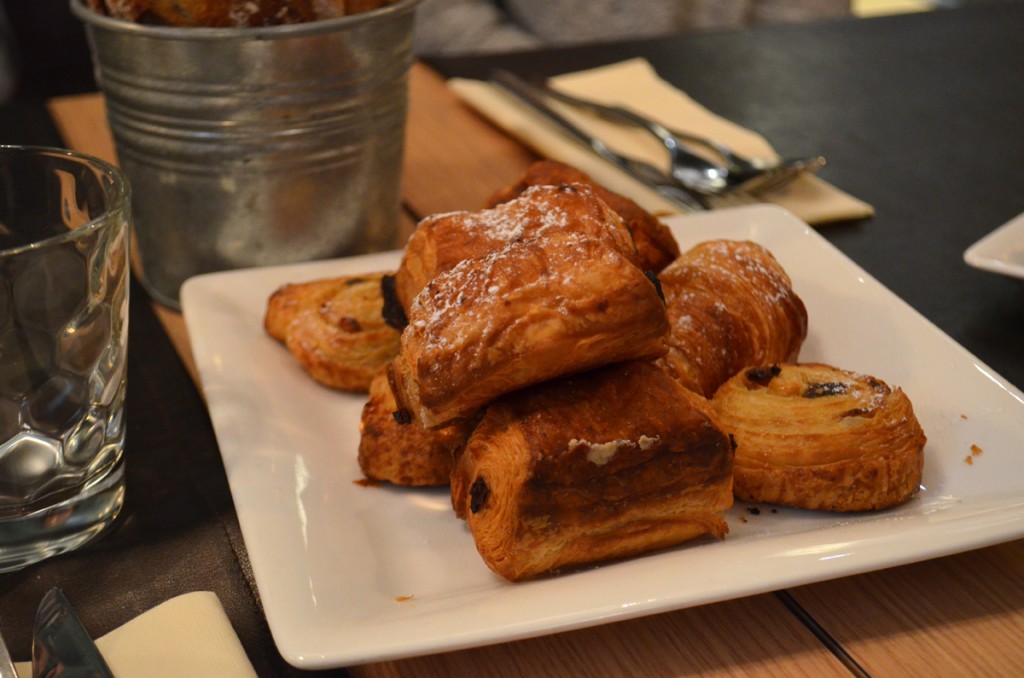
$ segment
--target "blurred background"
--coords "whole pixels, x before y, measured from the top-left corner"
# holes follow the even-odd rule
[[[38,99],[95,90],[84,31],[79,21],[70,13],[69,0],[0,0],[0,107],[17,99]],[[851,0],[849,10],[853,17],[864,18],[888,14],[949,9],[971,2],[1006,2],[1022,0]],[[10,138],[9,130],[0,129],[0,141]],[[5,116],[0,123],[6,123],[10,116]]]

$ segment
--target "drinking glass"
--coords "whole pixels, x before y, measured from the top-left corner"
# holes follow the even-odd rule
[[[96,536],[114,521],[124,502],[123,442],[129,283],[130,188],[120,170],[98,159],[60,149],[0,146],[0,572],[10,571],[75,548]]]

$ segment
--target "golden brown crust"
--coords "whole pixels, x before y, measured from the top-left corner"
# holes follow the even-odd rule
[[[512,243],[484,258],[467,260],[433,280],[411,305],[408,325],[402,334],[400,353],[389,368],[397,401],[420,425],[430,428],[473,415],[480,408],[504,393],[551,378],[623,360],[658,357],[665,351],[664,340],[668,327],[665,305],[655,284],[608,243],[564,230]]]
[[[482,558],[490,568],[512,582],[563,567],[629,556],[673,545],[706,533],[722,538],[728,529],[722,513],[732,505],[731,445],[727,437],[716,424],[707,401],[687,391],[650,362],[632,362],[560,379],[509,395],[490,406],[467,443],[452,475],[452,498],[457,514],[466,519]]]
[[[286,285],[274,292],[268,301],[264,324],[267,333],[284,344],[314,380],[326,386],[345,390],[365,392],[374,376],[379,373],[398,352],[400,333],[385,323],[382,317],[383,300],[380,283],[385,273],[367,273]]]
[[[714,240],[697,244],[658,274],[666,299],[671,326],[668,352],[662,362],[663,367],[686,387],[710,398],[722,383],[745,367],[795,360],[806,336],[808,320],[805,306],[793,289],[789,277],[773,255],[761,245],[748,241]]]
[[[525,192],[516,199],[493,208],[474,212],[460,211],[431,216],[420,222],[408,242],[396,274],[396,293],[404,309],[408,312],[416,295],[436,276],[450,270],[464,260],[482,257],[515,240],[532,238],[559,230],[568,231],[605,239],[626,256],[635,259],[636,252],[631,235],[621,218],[596,196],[590,187],[564,184],[557,186],[542,186]]]
[[[600,185],[583,172],[571,166],[552,160],[543,160],[532,165],[517,182],[501,189],[490,197],[486,204],[489,208],[516,198],[532,186],[547,185],[580,184],[591,186],[597,196],[622,217],[633,237],[638,255],[636,262],[643,270],[658,272],[680,255],[680,249],[670,229],[658,219],[632,200]]]
[[[291,324],[302,307],[315,304],[322,294],[334,289],[339,285],[343,278],[327,278],[301,283],[288,283],[275,290],[269,298],[264,319],[264,328],[271,337],[283,343],[286,338],[288,328]]]
[[[361,470],[368,479],[404,486],[448,486],[455,455],[461,450],[472,428],[466,423],[433,430],[426,430],[413,423],[399,423],[395,418],[396,405],[385,374],[381,373],[371,382],[368,400],[362,411],[360,426],[361,437],[358,452],[358,460]]]
[[[712,402],[722,425],[736,441],[735,490],[738,499],[833,511],[861,511],[881,509],[907,501],[920,489],[926,437],[913,412],[911,402],[900,389],[892,390],[879,379],[820,364],[786,364],[745,370],[722,385]]]

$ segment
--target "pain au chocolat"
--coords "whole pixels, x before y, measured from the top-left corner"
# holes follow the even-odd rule
[[[450,212],[428,217],[420,221],[407,244],[395,277],[395,293],[404,310],[408,313],[414,298],[437,276],[453,268],[462,261],[481,257],[503,247],[510,242],[541,236],[548,232],[569,230],[582,235],[603,239],[629,259],[635,261],[638,255],[629,230],[618,214],[599,198],[593,188],[585,185],[562,184],[557,186],[538,186],[526,191],[515,199],[490,209]]]
[[[466,520],[480,555],[492,570],[513,582],[555,569],[630,556],[674,545],[707,533],[722,538],[728,528],[722,513],[732,505],[732,446],[727,436],[716,423],[709,402],[684,388],[649,361],[625,363],[555,380],[507,395],[489,407],[468,441],[452,473],[452,497],[456,514]]]
[[[410,422],[400,422],[395,419],[396,405],[385,373],[380,373],[370,385],[369,396],[361,414],[358,462],[361,470],[367,479],[408,487],[431,486],[448,486],[455,457],[461,450],[472,428],[472,422],[460,422],[447,427],[429,430]]]
[[[657,284],[631,262],[606,238],[598,238],[570,230],[550,229],[534,237],[516,240],[483,257],[465,260],[433,279],[415,299],[410,310],[399,353],[388,369],[398,406],[420,425],[431,428],[474,415],[477,410],[503,394],[551,378],[625,360],[659,357],[664,351],[668,322],[665,306]]]
[[[263,324],[268,334],[283,343],[314,380],[328,387],[357,392],[366,392],[373,377],[381,372],[398,351],[400,333],[385,322],[382,315],[383,299],[381,287],[385,273],[368,273],[283,285],[269,297]]]
[[[633,238],[638,254],[637,264],[643,269],[658,272],[680,255],[680,249],[670,229],[656,217],[629,198],[612,191],[593,181],[589,175],[571,166],[552,160],[542,160],[534,164],[514,183],[499,190],[488,199],[487,206],[496,206],[515,199],[534,186],[583,185],[589,186],[595,194],[623,219]]]
[[[721,424],[735,439],[734,490],[738,499],[831,511],[862,511],[882,509],[905,502],[917,493],[921,482],[926,438],[907,396],[878,379],[822,364],[784,364],[746,369],[723,384],[711,401]]]
[[[667,351],[661,365],[685,387],[710,398],[721,384],[745,367],[795,360],[806,336],[808,324],[806,307],[793,289],[790,278],[769,250],[753,241],[711,240],[695,245],[662,271],[659,276],[666,300],[671,326]]]

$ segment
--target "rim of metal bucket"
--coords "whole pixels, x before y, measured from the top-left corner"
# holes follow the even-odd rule
[[[400,0],[381,8],[352,15],[293,24],[250,27],[180,27],[138,23],[101,14],[85,6],[82,0],[69,0],[72,12],[83,22],[112,31],[135,33],[148,37],[181,40],[207,40],[231,38],[246,39],[277,39],[303,36],[334,31],[346,26],[359,24],[393,14],[401,14],[412,10],[421,0]]]

